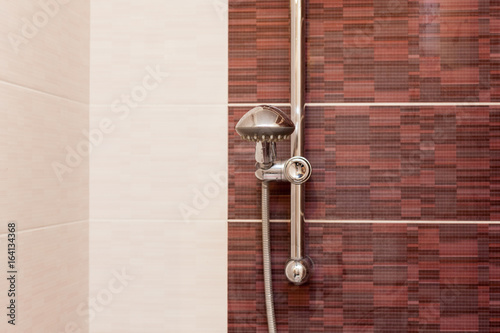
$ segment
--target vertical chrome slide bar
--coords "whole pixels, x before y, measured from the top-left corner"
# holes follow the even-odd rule
[[[304,124],[305,102],[304,94],[305,88],[305,75],[304,54],[305,38],[304,34],[305,22],[305,0],[290,0],[291,18],[291,119],[295,125],[295,130],[291,136],[291,152],[292,156],[303,156],[304,150]],[[306,282],[310,273],[311,265],[310,259],[304,255],[304,185],[297,185],[291,184],[291,224],[290,228],[291,246],[291,258],[287,264],[286,273],[288,279],[295,284],[302,284]]]
[[[291,118],[295,125],[295,130],[291,136],[291,156],[303,156],[303,150],[304,138],[303,133],[304,129],[304,125],[303,121],[305,108],[304,97],[304,81],[303,48],[304,38],[303,34],[304,28],[304,0],[291,0]],[[302,225],[303,223],[303,205],[304,185],[295,185],[291,184],[291,191],[291,259],[302,259],[303,249]]]

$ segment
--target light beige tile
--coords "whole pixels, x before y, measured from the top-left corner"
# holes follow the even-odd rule
[[[0,13],[0,69],[0,79],[13,83],[82,102],[88,103],[89,95],[90,4],[89,0],[18,0],[16,1],[3,1]],[[19,40],[22,40],[21,44],[17,44]]]
[[[227,0],[216,0],[164,1],[158,0],[138,1],[109,0],[92,2],[91,80],[91,104],[110,104],[116,100],[120,101],[122,94],[129,95],[134,88],[140,86],[147,73],[146,68],[160,66],[161,71],[170,73],[159,86],[150,92],[143,103],[156,104],[227,104],[227,21],[223,19],[224,6],[227,6]]]
[[[67,166],[66,159],[68,149],[77,149],[79,143],[86,141],[83,130],[88,129],[88,106],[48,95],[38,93],[22,88],[0,84],[0,221],[17,220],[21,230],[50,225],[88,219],[88,157],[82,156],[80,164],[74,164],[67,173],[62,173],[61,182],[54,168],[56,162]],[[0,230],[0,234],[6,231]]]
[[[99,299],[99,295],[106,294],[110,284],[118,275],[126,276],[123,283],[116,282],[115,286],[117,291],[105,306],[98,302],[90,310],[95,314],[90,322],[91,332],[106,333],[181,332],[223,333],[227,330],[227,229],[226,221],[201,221],[190,223],[179,221],[166,223],[146,221],[129,222],[125,221],[105,222],[91,222],[90,235],[90,299]]]
[[[53,333],[66,332],[88,332],[88,326],[86,314],[89,284],[88,249],[89,240],[88,227],[88,222],[82,222],[17,233],[16,263],[18,272],[16,282],[16,326],[7,324],[6,315],[0,324],[0,331],[5,333],[24,332],[49,332]],[[1,294],[0,299],[2,307],[10,302],[6,292],[9,288],[7,279],[3,277],[0,281]],[[2,248],[6,249],[6,235],[1,235],[0,244]],[[77,312],[80,308],[81,315]]]
[[[176,220],[225,220],[227,215],[227,111],[224,106],[169,106],[161,108],[141,108],[131,111],[129,116],[122,119],[107,108],[91,107],[91,131],[95,130],[103,119],[109,118],[114,127],[112,132],[103,136],[100,144],[95,147],[91,156],[90,195],[90,214],[93,219],[153,219]]]

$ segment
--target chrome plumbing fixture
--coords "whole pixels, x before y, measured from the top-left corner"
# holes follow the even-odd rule
[[[312,167],[305,157],[295,156],[285,161],[277,161],[276,150],[276,142],[290,137],[296,129],[294,124],[285,113],[275,107],[267,105],[260,105],[247,112],[240,120],[235,128],[237,133],[243,138],[250,141],[256,142],[256,151],[255,155],[257,169],[255,173],[256,177],[262,181],[262,229],[264,276],[265,293],[268,327],[270,333],[276,332],[276,327],[273,300],[271,267],[269,213],[269,181],[286,181],[296,185],[302,184],[310,178]],[[294,284],[301,284],[307,281],[313,263],[307,258],[298,259],[291,257],[286,266],[286,275]]]
[[[259,106],[249,111],[236,126],[236,131],[245,139],[257,142],[256,151],[256,157],[259,167],[256,172],[257,178],[264,181],[281,181],[285,180],[291,182],[291,224],[290,231],[291,253],[290,258],[286,265],[285,273],[289,281],[297,285],[303,284],[308,280],[312,267],[312,260],[304,254],[304,213],[305,195],[303,183],[309,179],[312,169],[310,163],[303,157],[304,149],[304,128],[305,106],[304,91],[305,83],[304,48],[305,0],[290,0],[291,16],[291,119],[278,109],[271,106]],[[291,159],[283,163],[275,162],[276,158],[275,142],[290,137],[291,141]]]
[[[290,0],[291,20],[291,119],[295,125],[295,130],[290,137],[291,141],[291,153],[292,159],[303,156],[304,152],[304,136],[305,100],[304,96],[305,88],[305,48],[305,0]],[[291,189],[291,225],[290,229],[291,247],[291,256],[286,266],[285,271],[288,280],[297,285],[303,284],[308,280],[313,264],[311,259],[304,254],[304,215],[305,195],[303,182],[292,182]],[[305,172],[310,165],[309,162],[302,168],[296,168],[298,176]],[[300,167],[302,164],[302,160],[298,161]],[[306,180],[310,177],[306,175]]]
[[[239,121],[235,128],[238,134],[245,140],[257,142],[274,142],[288,139],[295,129],[295,125],[286,114],[277,107],[266,105],[260,105],[247,112]]]
[[[256,150],[255,157],[258,167],[255,173],[257,178],[263,181],[288,181],[293,184],[302,184],[308,180],[312,172],[312,168],[309,162],[304,157],[298,156],[293,157],[284,162],[276,161],[276,142],[287,139],[292,135],[295,130],[295,126],[286,114],[278,108],[267,105],[260,105],[247,112],[240,120],[236,126],[236,131],[243,139],[256,142]]]
[[[247,112],[240,120],[236,126],[237,133],[244,139],[256,142],[256,151],[255,155],[257,163],[256,177],[262,181],[262,223],[265,295],[269,333],[276,333],[276,327],[272,291],[271,266],[269,236],[269,195],[268,182],[273,181],[287,181],[291,183],[291,222],[290,231],[291,253],[290,258],[286,264],[285,273],[288,280],[296,285],[301,285],[308,281],[313,265],[312,260],[304,254],[304,207],[305,199],[304,184],[311,176],[312,168],[309,162],[302,156],[304,152],[304,122],[305,104],[304,93],[305,81],[304,50],[305,0],[290,0],[291,22],[291,119],[276,107],[265,105],[258,106]],[[276,141],[291,138],[291,158],[286,161],[276,161]]]
[[[292,133],[295,129],[294,125],[285,113],[276,107],[266,105],[262,105],[252,109],[243,116],[236,126],[236,131],[243,139],[256,142],[256,149],[255,158],[261,169],[268,169],[273,165],[276,158],[276,142],[289,138]]]

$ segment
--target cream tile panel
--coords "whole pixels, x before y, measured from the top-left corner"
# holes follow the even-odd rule
[[[2,8],[0,12],[0,71],[0,80],[2,80],[71,99],[87,103],[89,98],[89,82],[90,4],[89,0],[17,0],[15,1],[2,1]]]
[[[88,219],[88,181],[89,175],[88,160],[85,149],[79,149],[85,154],[70,160],[71,168],[66,161],[70,151],[77,150],[87,140],[83,133],[88,127],[88,106],[48,95],[37,93],[21,88],[0,84],[0,221],[16,220],[22,230],[55,224]]]
[[[138,219],[195,220],[226,219],[227,211],[227,108],[223,106],[167,106],[160,108],[138,108],[122,119],[108,108],[91,107],[91,131],[95,132],[101,122],[109,120],[112,125],[112,131],[104,135],[102,140],[95,147],[91,156],[90,195],[90,214],[93,219]]]
[[[91,81],[91,103],[108,105],[116,100],[120,101],[122,95],[130,95],[134,87],[140,86],[148,73],[147,68],[157,69],[168,74],[157,88],[150,92],[144,102],[150,104],[227,104],[227,22],[224,18],[224,7],[228,0],[213,0],[165,1],[158,0],[138,1],[109,0],[92,2]]]
[[[89,282],[88,275],[88,241],[88,222],[81,222],[23,232],[17,234],[17,264],[18,272],[16,282],[16,326],[7,324],[7,317],[3,315],[3,319],[0,323],[0,331],[5,333],[32,332],[42,333],[77,332],[83,333],[88,332],[87,312]],[[4,310],[10,300],[6,293],[9,288],[7,279],[3,277],[0,281],[1,290],[0,301]],[[0,247],[6,250],[6,234],[0,236]],[[5,231],[6,225],[2,223],[1,228]]]
[[[200,221],[192,223],[186,223],[182,221],[170,222],[154,222],[148,221],[128,222],[124,221],[91,223],[90,242],[90,299],[98,300],[101,294],[106,294],[111,282],[121,275],[121,282],[114,282],[116,292],[109,303],[99,308],[91,306],[90,332],[97,333],[187,332],[222,333],[227,331],[227,227],[225,221]]]

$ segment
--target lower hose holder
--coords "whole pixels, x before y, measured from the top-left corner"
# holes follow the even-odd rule
[[[301,285],[307,282],[311,273],[312,269],[314,265],[311,259],[307,256],[299,259],[289,259],[286,264],[285,271],[286,276],[289,281],[296,285]]]

